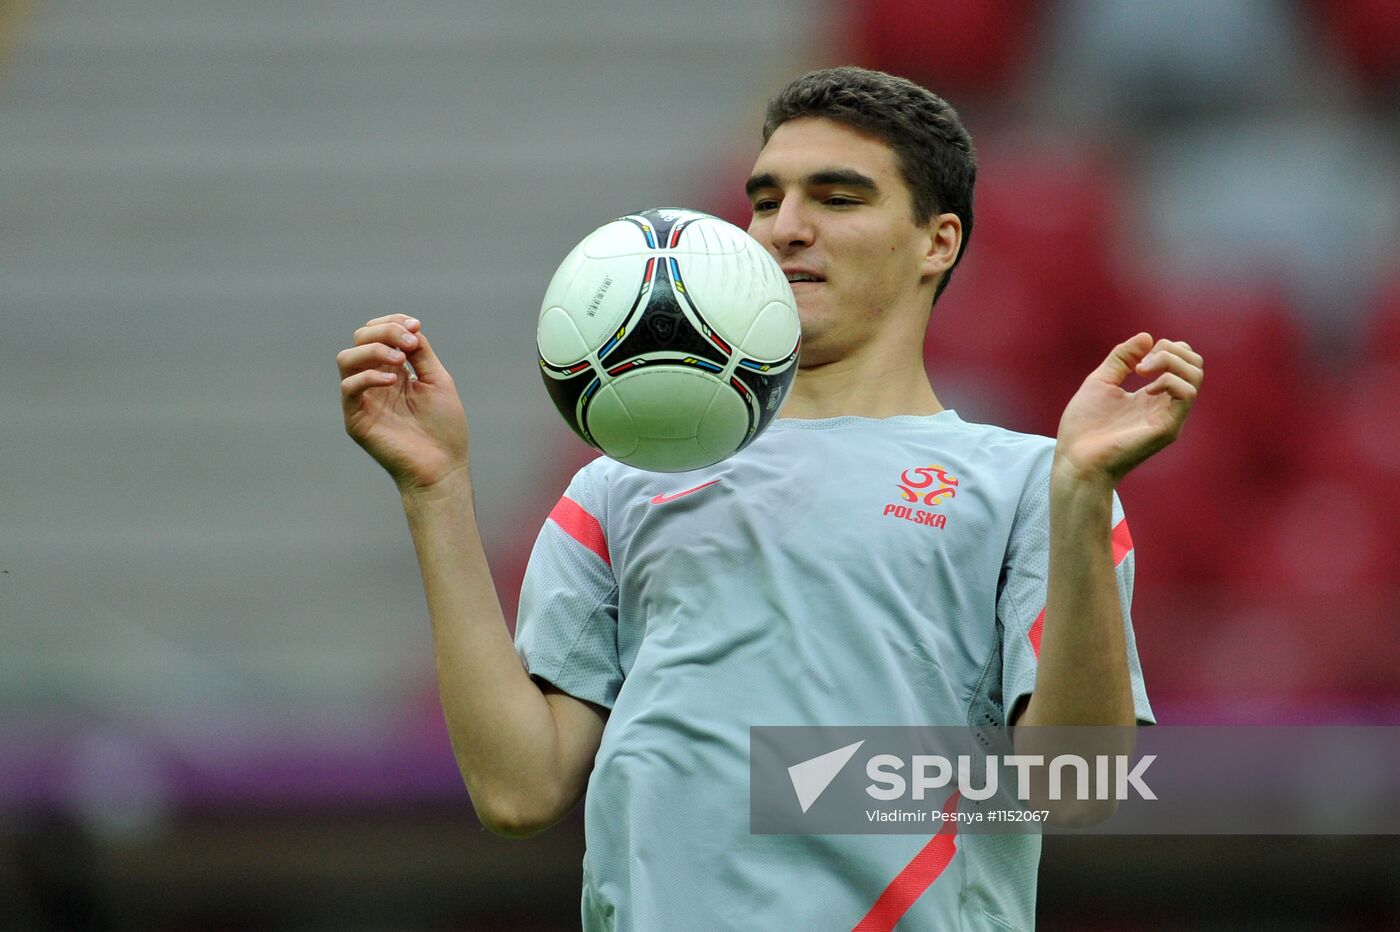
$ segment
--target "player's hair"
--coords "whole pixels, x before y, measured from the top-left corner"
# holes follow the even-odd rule
[[[976,175],[976,155],[970,137],[952,106],[939,96],[907,79],[850,65],[810,72],[793,80],[768,101],[763,129],[764,144],[782,123],[801,117],[827,118],[873,134],[892,147],[902,176],[912,193],[914,221],[923,226],[939,211],[956,214],[962,222],[962,238],[958,253],[935,292],[934,302],[946,287],[967,246],[973,227],[973,191]]]

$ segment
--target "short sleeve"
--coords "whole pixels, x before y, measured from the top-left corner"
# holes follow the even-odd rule
[[[534,545],[522,586],[515,638],[516,650],[528,672],[575,697],[612,708],[623,679],[617,644],[617,610],[618,588],[612,569],[599,501],[591,489],[586,468],[576,476],[544,524]]]
[[[1049,532],[1049,476],[1046,472],[1025,491],[1013,525],[997,607],[1002,636],[1002,705],[1008,718],[1020,702],[1031,694],[1035,686],[1048,576]],[[1112,507],[1112,530],[1116,580],[1123,621],[1135,715],[1140,724],[1156,723],[1148,700],[1131,621],[1131,606],[1136,555],[1121,502],[1115,492]]]

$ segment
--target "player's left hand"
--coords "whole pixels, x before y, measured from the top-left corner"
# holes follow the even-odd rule
[[[1079,478],[1103,479],[1115,484],[1140,463],[1177,439],[1203,381],[1203,358],[1185,342],[1160,339],[1154,343],[1150,334],[1140,333],[1115,348],[1098,368],[1089,375],[1064,410],[1058,430],[1056,453],[1057,467]],[[1130,393],[1121,386],[1131,372],[1148,380],[1148,384]]]

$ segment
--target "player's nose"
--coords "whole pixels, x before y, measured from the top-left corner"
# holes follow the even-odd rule
[[[796,247],[811,246],[815,233],[809,212],[794,198],[786,198],[777,208],[770,230],[771,245],[780,253]]]

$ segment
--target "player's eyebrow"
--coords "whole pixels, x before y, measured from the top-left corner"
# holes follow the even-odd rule
[[[874,179],[854,169],[844,168],[819,171],[808,176],[805,180],[805,184],[810,187],[841,186],[866,190],[873,193],[879,191],[878,186]]]
[[[832,168],[818,171],[808,175],[803,180],[804,185],[808,187],[843,186],[861,189],[874,193],[879,191],[878,184],[870,177],[854,169],[846,168]],[[744,187],[749,198],[761,190],[781,187],[779,178],[771,173],[762,173],[750,177]]]
[[[779,187],[778,181],[775,175],[771,173],[764,173],[751,176],[747,181],[745,185],[746,194],[751,197],[758,191],[766,189]]]

